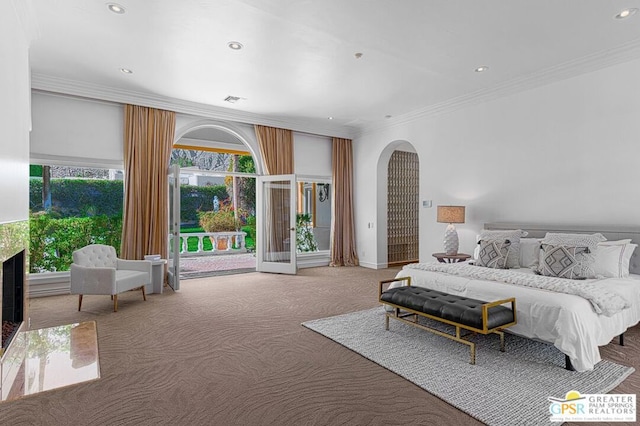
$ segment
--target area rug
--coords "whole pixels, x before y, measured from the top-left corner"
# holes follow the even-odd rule
[[[559,425],[549,421],[549,397],[563,397],[570,389],[585,394],[608,393],[633,372],[633,368],[606,361],[600,361],[592,371],[581,373],[564,370],[565,356],[553,346],[512,335],[505,335],[506,352],[499,352],[499,339],[498,335],[474,336],[477,353],[476,365],[469,364],[469,350],[467,346],[390,319],[390,331],[384,330],[384,309],[380,307],[373,309],[305,322],[302,325],[327,337],[408,380],[475,418],[489,425]]]

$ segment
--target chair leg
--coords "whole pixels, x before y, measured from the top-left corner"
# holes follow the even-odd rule
[[[114,304],[114,312],[117,312],[117,294],[112,296]]]
[[[82,310],[81,309],[82,302],[83,296],[81,293],[79,296],[78,311]]]
[[[142,286],[141,289],[142,290],[143,300],[146,301],[146,293],[145,286]]]

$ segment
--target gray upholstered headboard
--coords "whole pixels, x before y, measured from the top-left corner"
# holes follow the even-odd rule
[[[633,243],[640,245],[640,228],[608,226],[584,226],[562,225],[550,225],[523,223],[488,223],[483,226],[488,230],[522,229],[529,233],[526,237],[537,238],[543,238],[547,232],[576,233],[594,233],[598,232],[602,234],[609,240],[631,239]],[[630,272],[633,274],[640,274],[640,247],[635,250],[630,262]]]

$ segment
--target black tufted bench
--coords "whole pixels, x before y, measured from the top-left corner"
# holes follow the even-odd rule
[[[492,302],[487,302],[449,294],[426,288],[412,287],[410,276],[388,280],[379,281],[379,302],[394,308],[393,313],[387,312],[385,316],[385,329],[389,330],[389,317],[470,346],[471,364],[475,364],[475,343],[467,341],[460,333],[461,328],[475,333],[488,334],[493,333],[499,335],[501,340],[501,351],[504,351],[504,336],[503,329],[516,324],[515,298],[511,298]],[[418,323],[419,316],[439,321],[456,327],[455,336]],[[383,284],[406,280],[408,285],[383,291]],[[510,302],[511,309],[502,305]],[[413,322],[405,319],[412,316]]]

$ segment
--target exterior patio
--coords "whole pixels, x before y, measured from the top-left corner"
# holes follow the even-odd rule
[[[212,233],[203,232],[199,233],[180,233],[180,279],[198,278],[206,276],[243,272],[255,272],[256,264],[255,253],[248,252],[245,246],[246,232],[218,232]]]
[[[180,279],[196,278],[214,275],[221,275],[235,273],[254,272],[256,267],[256,260],[255,253],[237,253],[233,254],[221,254],[205,256],[190,257],[190,256],[180,258]]]

